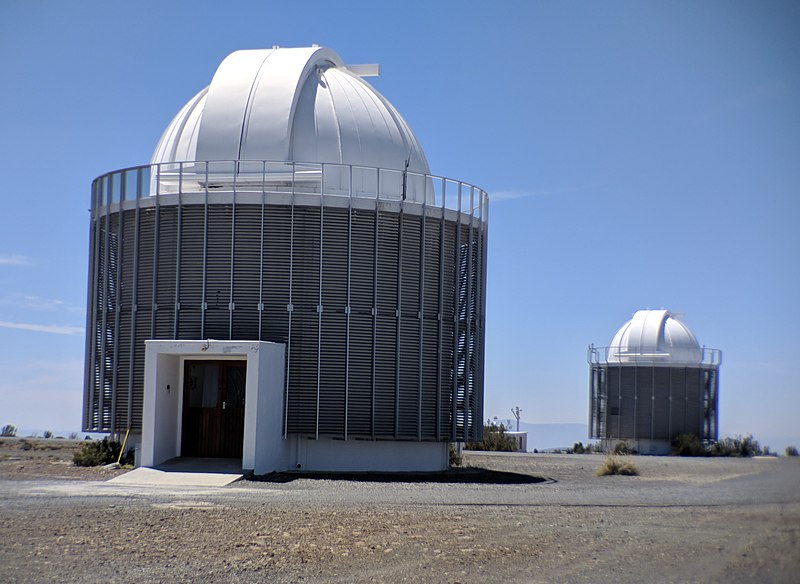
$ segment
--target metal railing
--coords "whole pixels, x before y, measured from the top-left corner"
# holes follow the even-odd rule
[[[238,161],[197,161],[162,163],[121,169],[100,176],[92,182],[91,209],[140,198],[155,196],[200,193],[231,193],[317,195],[367,198],[383,201],[408,201],[461,212],[485,220],[489,198],[485,191],[468,183],[444,177],[399,170],[345,164],[242,160]]]
[[[628,351],[624,348],[616,346],[604,347],[596,347],[591,344],[587,350],[587,362],[591,365],[686,365],[710,367],[720,366],[722,354],[720,350],[705,347],[691,348],[675,348],[672,352],[642,351]]]

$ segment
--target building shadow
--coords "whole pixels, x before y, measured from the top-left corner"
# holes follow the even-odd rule
[[[270,483],[289,483],[299,479],[316,480],[332,480],[358,482],[387,483],[427,483],[450,484],[483,484],[506,485],[534,484],[553,481],[547,478],[512,472],[498,471],[479,468],[456,468],[444,471],[424,472],[324,472],[302,471],[275,472],[263,475],[245,475],[245,480]]]

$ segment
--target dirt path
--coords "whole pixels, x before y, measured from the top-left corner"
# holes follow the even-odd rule
[[[791,582],[800,571],[800,460],[699,460],[636,457],[642,477],[594,477],[592,473],[601,459],[591,455],[467,455],[467,464],[551,478],[547,483],[520,485],[369,483],[301,479],[284,484],[240,483],[226,488],[161,491],[145,488],[113,488],[90,473],[67,480],[50,478],[41,469],[9,472],[8,459],[0,464],[0,577],[7,582],[75,581],[356,582]]]

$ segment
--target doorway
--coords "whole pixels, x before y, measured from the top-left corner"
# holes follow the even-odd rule
[[[244,433],[246,361],[231,361],[186,360],[185,364],[182,424],[181,457],[201,457],[242,458]]]

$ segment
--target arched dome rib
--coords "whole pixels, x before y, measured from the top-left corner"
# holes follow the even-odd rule
[[[619,363],[700,364],[702,353],[696,338],[687,325],[667,310],[639,310],[634,314],[632,319],[624,324],[615,335],[609,347],[608,361]]]
[[[422,148],[406,122],[393,106],[370,85],[345,68],[340,57],[329,48],[301,48],[237,51],[228,56],[219,66],[210,85],[184,106],[165,131],[153,155],[152,163],[228,160],[265,160],[341,164],[429,174],[430,170]],[[378,181],[366,174],[354,180],[353,192],[374,193]],[[399,175],[388,175],[383,178],[387,192],[397,193],[401,180]],[[411,200],[422,201],[421,193],[410,193]]]

